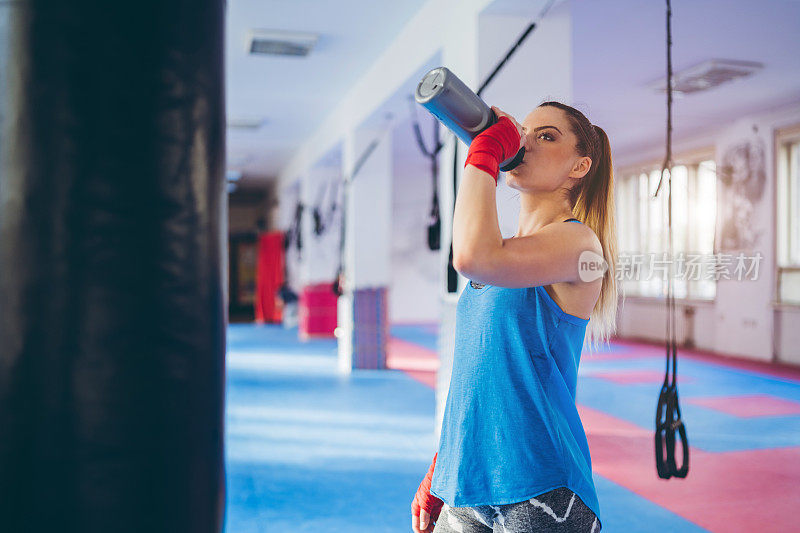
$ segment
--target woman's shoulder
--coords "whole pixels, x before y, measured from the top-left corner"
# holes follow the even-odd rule
[[[603,256],[603,248],[600,240],[592,228],[587,224],[576,219],[567,219],[548,224],[541,229],[547,228],[561,232],[570,237],[566,238],[564,243],[569,243],[582,251],[589,250]]]

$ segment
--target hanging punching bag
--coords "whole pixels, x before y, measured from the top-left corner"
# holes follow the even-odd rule
[[[223,419],[225,316],[224,268],[225,254],[224,195],[223,0],[188,0],[115,4],[80,1],[23,0],[5,3],[10,34],[3,106],[0,165],[0,531],[156,532],[221,532],[224,502]]]

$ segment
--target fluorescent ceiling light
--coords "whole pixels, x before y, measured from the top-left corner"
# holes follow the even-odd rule
[[[270,55],[295,56],[304,56],[308,55],[315,45],[319,36],[318,34],[302,32],[277,30],[264,30],[252,29],[247,33],[246,50],[249,54]]]
[[[264,126],[267,122],[267,120],[261,117],[229,117],[227,120],[227,124],[228,128],[242,130],[257,130]]]
[[[689,94],[710,89],[735,79],[749,76],[763,68],[762,63],[748,61],[717,59],[711,59],[678,72],[673,72],[673,92],[679,94]],[[661,92],[666,92],[666,75],[658,80],[649,84],[650,87]]]

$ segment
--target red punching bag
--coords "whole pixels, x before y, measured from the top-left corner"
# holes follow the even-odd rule
[[[284,235],[281,231],[262,233],[259,238],[258,249],[258,259],[256,279],[255,312],[256,323],[278,323],[282,321],[282,308],[276,303],[276,296],[284,280],[284,252],[283,247]]]

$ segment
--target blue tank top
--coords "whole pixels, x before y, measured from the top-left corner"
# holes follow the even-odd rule
[[[578,367],[586,328],[589,321],[564,312],[542,286],[512,289],[486,285],[474,285],[470,281],[461,294],[457,304],[454,360],[430,492],[450,506],[498,505],[521,502],[559,487],[566,487],[575,492],[602,522],[594,484],[587,439],[575,405]]]

